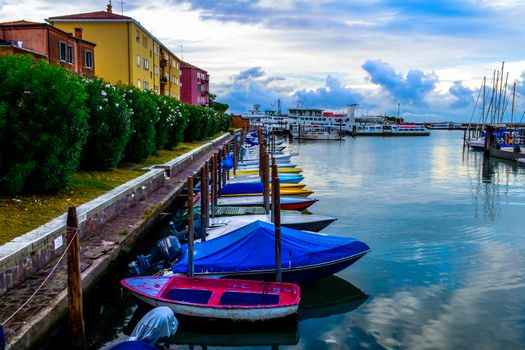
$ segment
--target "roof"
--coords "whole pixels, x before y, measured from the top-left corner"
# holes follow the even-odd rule
[[[23,20],[20,20],[16,21],[6,22],[0,23],[0,26],[19,26],[38,25],[47,25],[47,23],[30,22],[30,21]]]
[[[125,21],[134,20],[130,17],[116,14],[111,12],[103,11],[97,11],[95,12],[83,13],[61,16],[51,17],[47,20],[53,21],[70,20],[85,20],[89,19],[96,20],[127,20]]]
[[[183,61],[182,63],[181,61],[181,68],[194,68],[206,73],[207,73],[207,71],[191,64]]]

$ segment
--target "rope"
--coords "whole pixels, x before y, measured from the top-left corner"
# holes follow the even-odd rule
[[[47,276],[44,280],[31,296],[10,316],[3,322],[1,324],[3,327],[8,322],[26,306],[31,300],[39,291],[49,279],[56,269],[66,254],[70,246],[73,242],[76,235],[80,232],[79,228],[66,227],[66,230],[71,230],[74,234],[71,240],[64,251],[55,265]]]

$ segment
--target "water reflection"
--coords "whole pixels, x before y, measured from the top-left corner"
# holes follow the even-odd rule
[[[304,286],[301,289],[301,300],[299,312],[299,319],[305,319],[320,318],[342,313],[347,313],[356,309],[368,299],[368,296],[352,284],[342,278],[335,276],[330,276]]]

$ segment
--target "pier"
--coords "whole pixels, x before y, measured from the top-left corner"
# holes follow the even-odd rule
[[[125,184],[88,203],[77,208],[81,235],[80,267],[82,280],[82,289],[87,291],[101,278],[115,261],[130,248],[162,218],[162,214],[174,203],[185,184],[188,176],[192,176],[202,169],[205,162],[215,157],[220,161],[224,148],[233,144],[234,137],[232,132],[208,143],[165,164],[159,165],[140,177]],[[68,309],[66,258],[57,263],[65,248],[66,227],[64,214],[45,225],[18,238],[0,247],[0,322],[3,322],[7,349],[28,349],[33,346],[66,316]],[[39,288],[38,294],[32,294]]]

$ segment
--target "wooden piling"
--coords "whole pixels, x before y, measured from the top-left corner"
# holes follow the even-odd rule
[[[272,184],[275,183],[275,179],[278,178],[278,169],[277,167],[275,158],[272,158],[272,167],[271,182]],[[271,206],[271,222],[274,223],[275,223],[275,212],[276,208],[275,205],[275,201],[272,199]],[[272,198],[273,198],[273,190],[272,192]]]
[[[67,228],[66,235],[68,248],[67,253],[68,281],[69,316],[72,348],[77,349],[86,349],[85,334],[85,326],[83,316],[83,305],[80,266],[80,233],[76,207],[69,207],[67,215]]]
[[[214,154],[211,159],[212,165],[211,164],[212,182],[212,206],[216,206],[217,204],[218,199],[217,186],[217,154]],[[213,213],[213,209],[212,207],[212,211]]]
[[[270,196],[269,198],[270,191],[269,170],[269,157],[267,152],[264,152],[263,157],[263,200],[265,212],[267,214],[269,214],[270,210]]]
[[[201,241],[206,241],[206,214],[208,210],[206,200],[207,195],[206,192],[207,185],[206,178],[206,170],[204,164],[201,170],[201,211],[200,215],[201,229]]]
[[[282,281],[281,265],[281,225],[280,202],[280,181],[278,177],[273,180],[272,188],[272,194],[275,212],[274,216],[275,236],[275,245],[276,279],[277,283]]]
[[[187,275],[191,277],[194,275],[194,215],[193,192],[193,176],[189,176],[187,179],[188,197],[187,195],[188,201],[187,200],[188,214],[188,271]]]
[[[210,204],[209,183],[210,176],[209,169],[209,163],[207,160],[204,165],[205,177],[205,190],[206,188],[205,195],[206,206],[205,217],[205,221],[206,227],[209,227]]]

